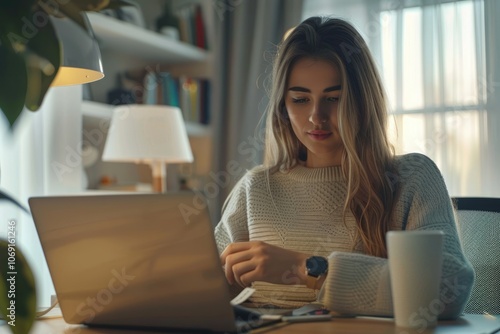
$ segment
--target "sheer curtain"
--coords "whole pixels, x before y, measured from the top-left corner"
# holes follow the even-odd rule
[[[82,140],[81,99],[81,86],[50,88],[40,110],[34,113],[24,110],[14,127],[13,131],[9,131],[6,119],[0,118],[0,188],[21,202],[24,206],[28,207],[28,197],[81,192],[82,186],[81,147]],[[37,305],[42,306],[49,306],[50,296],[54,294],[54,290],[48,269],[33,221],[30,215],[4,201],[0,201],[0,237],[6,237],[7,233],[8,222],[13,219],[16,223],[16,247],[24,253],[34,273],[37,287]]]
[[[468,0],[452,1],[436,0],[390,1],[322,1],[304,0],[304,18],[313,15],[327,15],[346,18],[355,24],[369,44],[379,64],[391,105],[392,118],[390,128],[397,153],[419,152],[427,155],[436,162],[443,174],[451,196],[500,196],[500,180],[494,173],[500,166],[498,151],[500,140],[495,130],[500,124],[498,94],[494,94],[499,85],[500,48],[499,50],[500,34],[496,20],[500,7],[497,1],[487,0]]]
[[[302,6],[302,0],[272,0],[230,1],[218,1],[215,19],[216,43],[212,100],[214,140],[215,146],[213,173],[211,177],[212,184],[218,183],[214,190],[206,191],[206,196],[214,202],[212,216],[214,224],[219,222],[222,204],[236,182],[249,169],[262,162],[264,143],[264,134],[259,122],[264,113],[268,101],[266,89],[268,85],[273,56],[276,51],[276,46],[281,40],[286,31],[300,22]]]

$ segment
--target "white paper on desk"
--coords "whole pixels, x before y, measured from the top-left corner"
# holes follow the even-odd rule
[[[248,288],[243,289],[236,297],[231,300],[230,304],[233,305],[238,305],[246,301],[255,291],[255,289],[247,287]]]

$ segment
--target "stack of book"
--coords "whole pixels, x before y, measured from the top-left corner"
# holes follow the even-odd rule
[[[209,108],[210,104],[209,98],[210,94],[210,82],[209,80],[190,77],[186,76],[174,77],[168,72],[148,72],[144,79],[143,104],[169,105],[179,107],[182,111],[185,121],[196,122],[204,124],[209,124],[210,120],[210,112]]]

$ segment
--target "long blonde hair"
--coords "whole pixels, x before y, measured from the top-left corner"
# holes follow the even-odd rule
[[[385,234],[389,227],[396,195],[392,180],[396,172],[393,167],[394,153],[386,134],[387,114],[386,97],[380,77],[373,59],[364,40],[352,25],[340,19],[311,17],[296,27],[279,46],[272,73],[272,83],[266,121],[266,143],[264,165],[272,171],[292,169],[298,162],[300,156],[304,154],[304,149],[292,130],[285,106],[285,96],[290,71],[297,60],[306,57],[310,57],[330,61],[339,68],[342,80],[341,84],[342,88],[338,109],[339,132],[345,146],[341,166],[347,181],[347,194],[344,211],[350,210],[356,219],[358,235],[367,254],[382,257],[387,257]]]

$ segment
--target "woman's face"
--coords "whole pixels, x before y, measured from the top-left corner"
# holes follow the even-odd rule
[[[324,60],[305,57],[299,60],[292,66],[286,89],[285,104],[294,133],[300,141],[307,149],[306,167],[319,167],[336,166],[341,164],[341,159],[344,148],[338,129],[337,109],[341,91],[341,78],[337,66]]]

